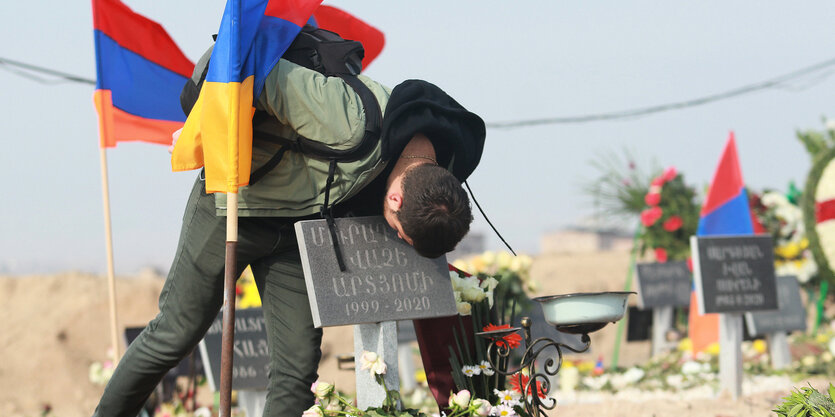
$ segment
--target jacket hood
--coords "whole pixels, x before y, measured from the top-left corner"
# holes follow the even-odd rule
[[[393,89],[386,107],[381,133],[382,143],[382,158],[387,161],[398,157],[406,145],[415,133],[422,133],[430,139],[435,147],[439,165],[447,168],[459,181],[464,181],[473,171],[480,160],[486,134],[484,122],[479,116],[467,110],[437,86],[422,80],[406,80]]]

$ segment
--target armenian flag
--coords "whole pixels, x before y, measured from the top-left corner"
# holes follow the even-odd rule
[[[364,71],[370,64],[382,51],[385,41],[384,35],[381,31],[365,22],[342,10],[331,6],[321,5],[314,14],[313,18],[315,26],[337,33],[343,38],[358,41],[363,44],[364,52],[364,57],[362,61],[362,67]]]
[[[167,145],[171,144],[173,132],[181,128],[186,119],[179,102],[179,95],[185,82],[192,74],[194,64],[184,55],[161,25],[133,11],[118,0],[92,0],[93,20],[96,56],[97,82],[94,101],[99,117],[100,143],[102,147],[114,147],[119,141],[142,141]]]
[[[738,158],[735,142],[734,133],[731,132],[710,186],[706,200],[701,211],[697,232],[697,236],[720,235],[749,235],[754,233],[754,226],[752,221],[751,212]],[[689,320],[689,330],[694,352],[702,351],[711,344],[718,341],[719,323],[718,314],[699,314],[695,292],[691,292],[691,298]]]
[[[260,94],[266,77],[319,5],[322,0],[229,0],[226,5],[215,45],[211,57],[206,78],[197,101],[189,116],[173,150],[172,167],[175,172],[205,167],[206,192],[237,192],[239,187],[248,184],[251,165],[252,143],[252,131],[251,120],[254,109],[253,104]]]

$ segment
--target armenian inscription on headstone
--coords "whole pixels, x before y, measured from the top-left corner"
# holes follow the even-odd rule
[[[326,220],[299,221],[295,225],[311,308],[316,327],[448,316],[457,314],[445,255],[435,259],[422,257],[389,227],[382,216],[335,219],[339,248],[345,261],[346,271],[340,271]]]
[[[696,246],[694,261],[694,275],[699,306],[699,311],[706,313],[723,313],[772,310],[777,308],[777,295],[774,271],[773,244],[771,236],[731,236],[697,237],[691,238],[691,244]]]
[[[691,275],[686,261],[678,262],[654,263],[640,263],[636,265],[636,279],[638,291],[638,305],[643,309],[671,306],[688,306],[690,301],[691,285]]]
[[[801,330],[806,330],[806,311],[803,306],[797,279],[793,276],[778,276],[777,281],[777,295],[779,308],[775,310],[746,313],[745,318],[751,336],[766,335],[771,333]]]
[[[233,349],[232,388],[236,390],[263,390],[267,387],[269,364],[269,353],[265,322],[261,308],[237,309],[235,315],[235,335]],[[207,377],[213,390],[219,387],[220,381],[222,334],[222,311],[212,324],[200,344],[200,351]]]

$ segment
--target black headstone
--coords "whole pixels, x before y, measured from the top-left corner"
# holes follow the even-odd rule
[[[653,316],[652,309],[643,310],[629,305],[628,312],[625,317],[627,321],[627,334],[626,338],[627,342],[632,342],[650,340],[653,321]]]
[[[777,309],[777,299],[773,255],[773,242],[770,236],[695,236],[691,238],[691,247],[693,255],[694,274],[699,311],[706,313],[724,313],[768,310]]]
[[[745,315],[748,330],[751,336],[764,335],[779,332],[789,332],[799,330],[806,330],[807,326],[806,317],[806,311],[802,303],[799,286],[794,276],[779,276],[777,280],[777,286],[778,310],[752,312]]]
[[[434,259],[422,257],[389,227],[382,216],[335,219],[340,250],[345,260],[347,271],[340,271],[326,220],[299,221],[295,226],[315,327],[450,316],[457,314],[445,255]]]
[[[653,263],[640,263],[636,265],[636,280],[638,292],[638,305],[643,309],[671,306],[676,307],[689,306],[692,283],[690,271],[685,260],[677,262]]]
[[[235,335],[233,349],[232,387],[236,390],[246,389],[251,390],[263,390],[267,387],[269,364],[269,353],[265,322],[261,308],[248,308],[235,310]],[[210,327],[200,345],[207,378],[213,383],[212,388],[216,389],[220,384],[220,369],[222,342],[222,311]]]

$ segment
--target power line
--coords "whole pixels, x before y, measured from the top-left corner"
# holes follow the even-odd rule
[[[835,65],[835,58],[834,58],[761,82],[737,88],[720,93],[684,101],[675,102],[647,107],[604,113],[573,116],[518,120],[506,122],[486,123],[487,128],[507,129],[552,124],[584,123],[589,122],[633,118],[650,114],[702,105],[759,91],[780,86],[790,81]],[[832,75],[832,71],[827,71],[812,82],[817,83]],[[813,84],[809,84],[800,88],[808,88]]]
[[[0,57],[0,66],[8,71],[44,84],[54,84],[62,82],[75,82],[95,85],[96,81],[55,70],[24,63],[5,58]],[[47,80],[32,74],[32,72],[45,74],[58,77],[58,80]],[[18,70],[19,67],[30,72],[25,72]]]
[[[719,93],[688,100],[651,106],[604,113],[559,117],[528,119],[514,121],[486,123],[486,128],[507,129],[553,124],[583,123],[633,118],[661,112],[698,106],[744,95],[767,89],[781,87],[791,91],[796,91],[808,88],[823,81],[835,72],[831,70],[823,72],[802,86],[794,87],[785,84],[789,82],[831,67],[835,65],[835,57],[825,61],[778,76],[768,80],[740,87]],[[44,84],[54,84],[62,82],[75,82],[95,85],[97,81],[78,76],[5,58],[0,57],[0,67],[16,74]],[[31,73],[35,72],[58,77],[58,80],[46,80]],[[18,68],[24,69],[29,72],[19,71]]]

